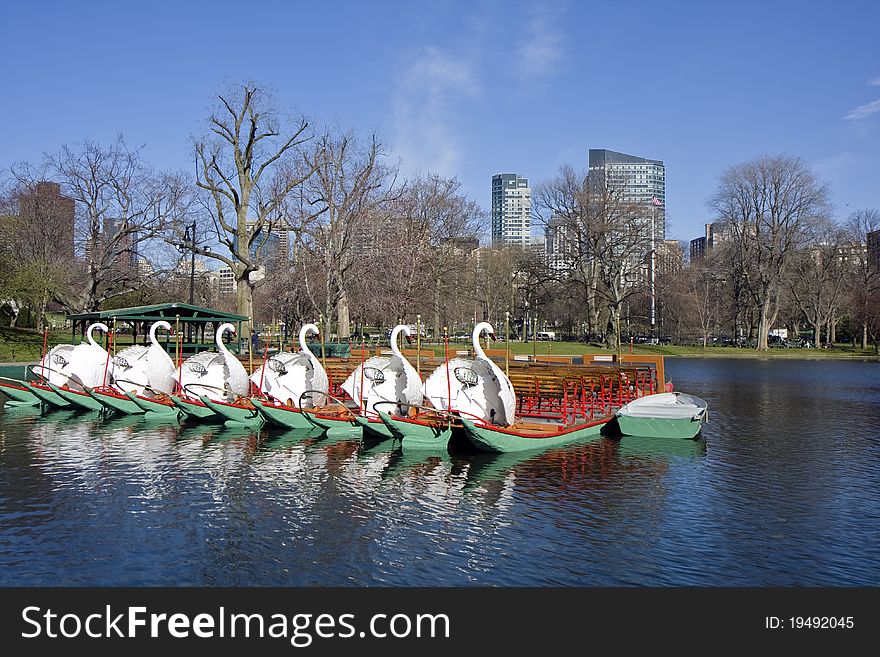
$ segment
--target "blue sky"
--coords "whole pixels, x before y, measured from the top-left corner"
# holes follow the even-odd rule
[[[121,132],[132,145],[145,144],[145,155],[157,168],[192,168],[191,138],[202,133],[217,92],[233,81],[254,80],[272,89],[281,106],[320,122],[379,133],[406,175],[427,170],[458,178],[467,194],[488,209],[491,175],[516,171],[534,183],[553,177],[562,163],[585,169],[588,148],[605,148],[666,161],[669,238],[692,239],[710,218],[705,205],[723,169],[763,153],[786,153],[804,158],[831,186],[838,218],[862,207],[880,207],[880,2],[869,0],[751,2],[519,1],[230,2],[217,0],[201,2],[18,2],[4,6],[3,66],[0,70],[0,169],[87,138],[108,142]]]

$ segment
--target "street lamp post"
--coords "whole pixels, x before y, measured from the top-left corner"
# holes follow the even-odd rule
[[[651,230],[650,253],[650,326],[653,339],[655,330],[656,318],[655,312],[656,310],[655,284],[655,214],[656,206],[654,203],[655,199],[652,198],[652,213]]]
[[[651,339],[653,344],[656,334],[656,291],[655,287],[656,271],[656,260],[655,247],[656,233],[655,227],[656,225],[656,208],[661,205],[661,201],[652,195],[651,202],[652,211],[651,226],[650,253],[650,319]]]
[[[189,304],[194,306],[194,281],[195,259],[196,240],[195,237],[196,224],[194,220],[185,230],[184,242],[188,244],[191,251],[191,266],[190,279],[189,300]]]

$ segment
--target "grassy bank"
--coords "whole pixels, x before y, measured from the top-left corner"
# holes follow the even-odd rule
[[[633,353],[640,354],[662,355],[672,357],[711,358],[715,357],[732,358],[835,359],[880,360],[874,349],[862,350],[848,345],[840,344],[828,349],[774,348],[762,353],[752,349],[729,347],[702,347],[667,345],[633,345]],[[43,347],[43,335],[32,331],[0,327],[0,362],[31,362],[39,360]],[[588,353],[613,353],[613,351],[591,344],[551,341],[528,342],[510,342],[511,354],[558,355],[578,355]],[[69,331],[56,331],[49,334],[49,347],[59,344],[72,342]],[[422,349],[433,349],[436,355],[443,356],[444,349],[442,345],[422,343]],[[451,356],[455,351],[470,349],[470,343],[450,343]],[[119,335],[119,348],[130,345],[131,335]],[[504,349],[505,343],[500,340],[489,345],[495,349]],[[622,353],[630,353],[629,344],[623,346]],[[356,344],[352,352],[357,353],[359,348]]]
[[[880,360],[880,356],[871,348],[864,350],[847,345],[836,345],[829,349],[783,348],[774,348],[762,352],[752,349],[729,347],[701,347],[670,345],[633,345],[632,354],[663,355],[667,357],[712,358],[758,358],[807,359],[825,360],[832,359]],[[588,353],[613,353],[613,351],[596,345],[571,342],[540,341],[527,343],[511,342],[510,349],[512,354],[557,355],[578,355]],[[470,347],[469,343],[450,343],[450,350],[466,349]],[[504,341],[499,341],[489,345],[495,349],[505,349]],[[443,347],[431,346],[439,356],[443,353]],[[630,354],[629,344],[623,346],[621,353]]]

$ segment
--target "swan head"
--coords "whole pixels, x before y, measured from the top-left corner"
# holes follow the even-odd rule
[[[109,332],[109,328],[106,324],[99,322],[90,325],[87,330],[87,338],[90,343],[95,346],[98,346],[93,337],[92,334],[95,329],[98,329],[105,333],[105,334]]]
[[[472,336],[472,341],[475,353],[477,357],[488,360],[488,359],[480,344],[480,337],[484,332],[494,341],[496,338],[493,326],[487,322],[479,322],[474,328]]]
[[[169,322],[162,320],[160,320],[153,323],[150,329],[149,335],[152,342],[156,342],[156,332],[159,328],[163,328],[170,333],[172,328]]]
[[[483,333],[486,333],[493,341],[497,339],[495,333],[493,326],[488,322],[480,322],[474,327],[473,334],[473,340],[476,345],[479,339]]]
[[[308,347],[306,344],[306,336],[310,333],[316,336],[320,336],[320,331],[317,325],[313,323],[302,325],[299,335],[299,343],[302,351],[308,351]]]
[[[233,336],[237,333],[234,325],[230,323],[224,323],[219,326],[216,332],[215,338],[215,342],[221,352],[226,352],[227,350],[223,341],[225,333],[230,332]]]
[[[408,343],[411,343],[411,338],[412,332],[409,326],[405,324],[398,324],[391,332],[390,338],[390,342],[393,346],[397,344],[397,339],[400,333],[403,333]]]

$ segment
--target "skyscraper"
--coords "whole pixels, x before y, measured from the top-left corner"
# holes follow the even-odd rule
[[[531,242],[531,225],[530,221],[531,203],[531,191],[529,187],[528,179],[513,173],[497,174],[492,177],[492,244],[521,246],[526,248]]]
[[[663,162],[603,149],[589,149],[589,176],[598,178],[610,187],[620,191],[623,201],[639,204],[645,207],[645,226],[648,231],[653,224],[654,238],[658,243],[666,239],[665,212],[665,167]]]
[[[34,225],[39,224],[42,228],[53,232],[52,246],[60,256],[72,260],[74,256],[74,241],[75,203],[73,199],[65,196],[61,193],[61,187],[59,183],[44,181],[40,181],[19,196],[18,200],[21,219],[25,222]]]

